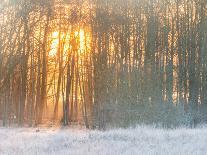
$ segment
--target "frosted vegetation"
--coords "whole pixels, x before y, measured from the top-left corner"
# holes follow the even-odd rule
[[[155,154],[164,155],[173,155],[177,154],[182,155],[201,155],[207,153],[207,131],[205,127],[202,127],[194,129],[178,128],[180,129],[169,130],[151,127],[143,126],[137,126],[136,128],[120,129],[105,131],[106,132],[98,131],[92,131],[81,129],[53,129],[51,128],[39,129],[21,128],[23,129],[5,128],[0,128],[0,155],[34,155],[38,154],[45,155],[71,154],[75,155],[84,154],[96,155],[101,154],[105,155],[106,154],[140,154],[151,155]]]
[[[207,118],[207,0],[81,0],[1,0],[0,13],[0,126],[6,127],[16,125],[23,127],[27,126],[34,127],[42,125],[55,125],[70,126],[78,123],[89,129],[102,129],[134,126],[138,124],[154,124],[169,128],[182,126],[195,127],[200,124],[206,124]]]

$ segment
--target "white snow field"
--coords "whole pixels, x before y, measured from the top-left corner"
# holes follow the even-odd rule
[[[123,129],[117,129],[101,132],[103,131],[92,131],[81,129],[72,129],[66,128],[62,129],[46,128],[42,128],[38,130],[31,128],[0,128],[0,155],[74,155],[119,155],[123,154],[130,155],[190,155],[203,155],[207,154],[207,128],[203,127],[204,128],[188,129],[183,128],[177,129],[162,129],[144,126],[139,126],[135,128]]]

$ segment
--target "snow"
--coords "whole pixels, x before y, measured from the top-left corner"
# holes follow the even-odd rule
[[[129,155],[134,154],[141,155],[145,154],[146,155],[169,155],[173,154],[180,155],[189,155],[187,154],[200,155],[207,154],[207,127],[202,127],[194,129],[183,128],[175,129],[165,129],[157,128],[146,126],[137,126],[136,128],[120,129],[116,129],[105,131],[90,131],[85,129],[65,128],[42,128],[38,129],[32,128],[0,128],[0,154],[3,155],[65,155],[63,154],[72,155],[76,155],[82,154],[87,155],[115,155],[124,154]]]

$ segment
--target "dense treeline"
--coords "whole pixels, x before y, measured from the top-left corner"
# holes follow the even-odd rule
[[[146,123],[160,121],[165,117],[168,124],[177,119],[182,120],[187,113],[193,115],[190,123],[196,124],[198,119],[207,120],[205,109],[207,101],[207,1],[203,0],[100,0],[93,1],[69,0],[58,1],[52,0],[37,1],[26,0],[8,0],[0,4],[0,117],[4,125],[15,124],[23,125],[27,124],[31,126],[43,123],[47,120],[61,122],[65,126],[75,122],[84,123],[87,128],[92,127],[104,128],[108,122],[117,124],[122,120],[128,123],[139,120]],[[160,120],[156,115],[163,118]]]

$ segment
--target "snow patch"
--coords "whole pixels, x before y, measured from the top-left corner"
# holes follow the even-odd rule
[[[140,155],[144,154],[149,155],[155,154],[164,155],[168,154],[169,155],[179,154],[184,155],[192,154],[197,155],[201,155],[207,153],[207,132],[206,127],[202,127],[194,129],[183,128],[175,129],[165,129],[157,128],[146,126],[138,126],[135,128],[121,129],[117,129],[106,131],[92,131],[81,129],[71,129],[67,128],[63,129],[45,128],[40,128],[38,132],[35,131],[38,129],[30,128],[0,128],[0,155],[34,155],[38,154],[45,155],[54,155],[75,154],[73,155],[86,154],[95,155],[99,154],[103,155],[108,154],[116,155],[121,154],[136,154]]]

